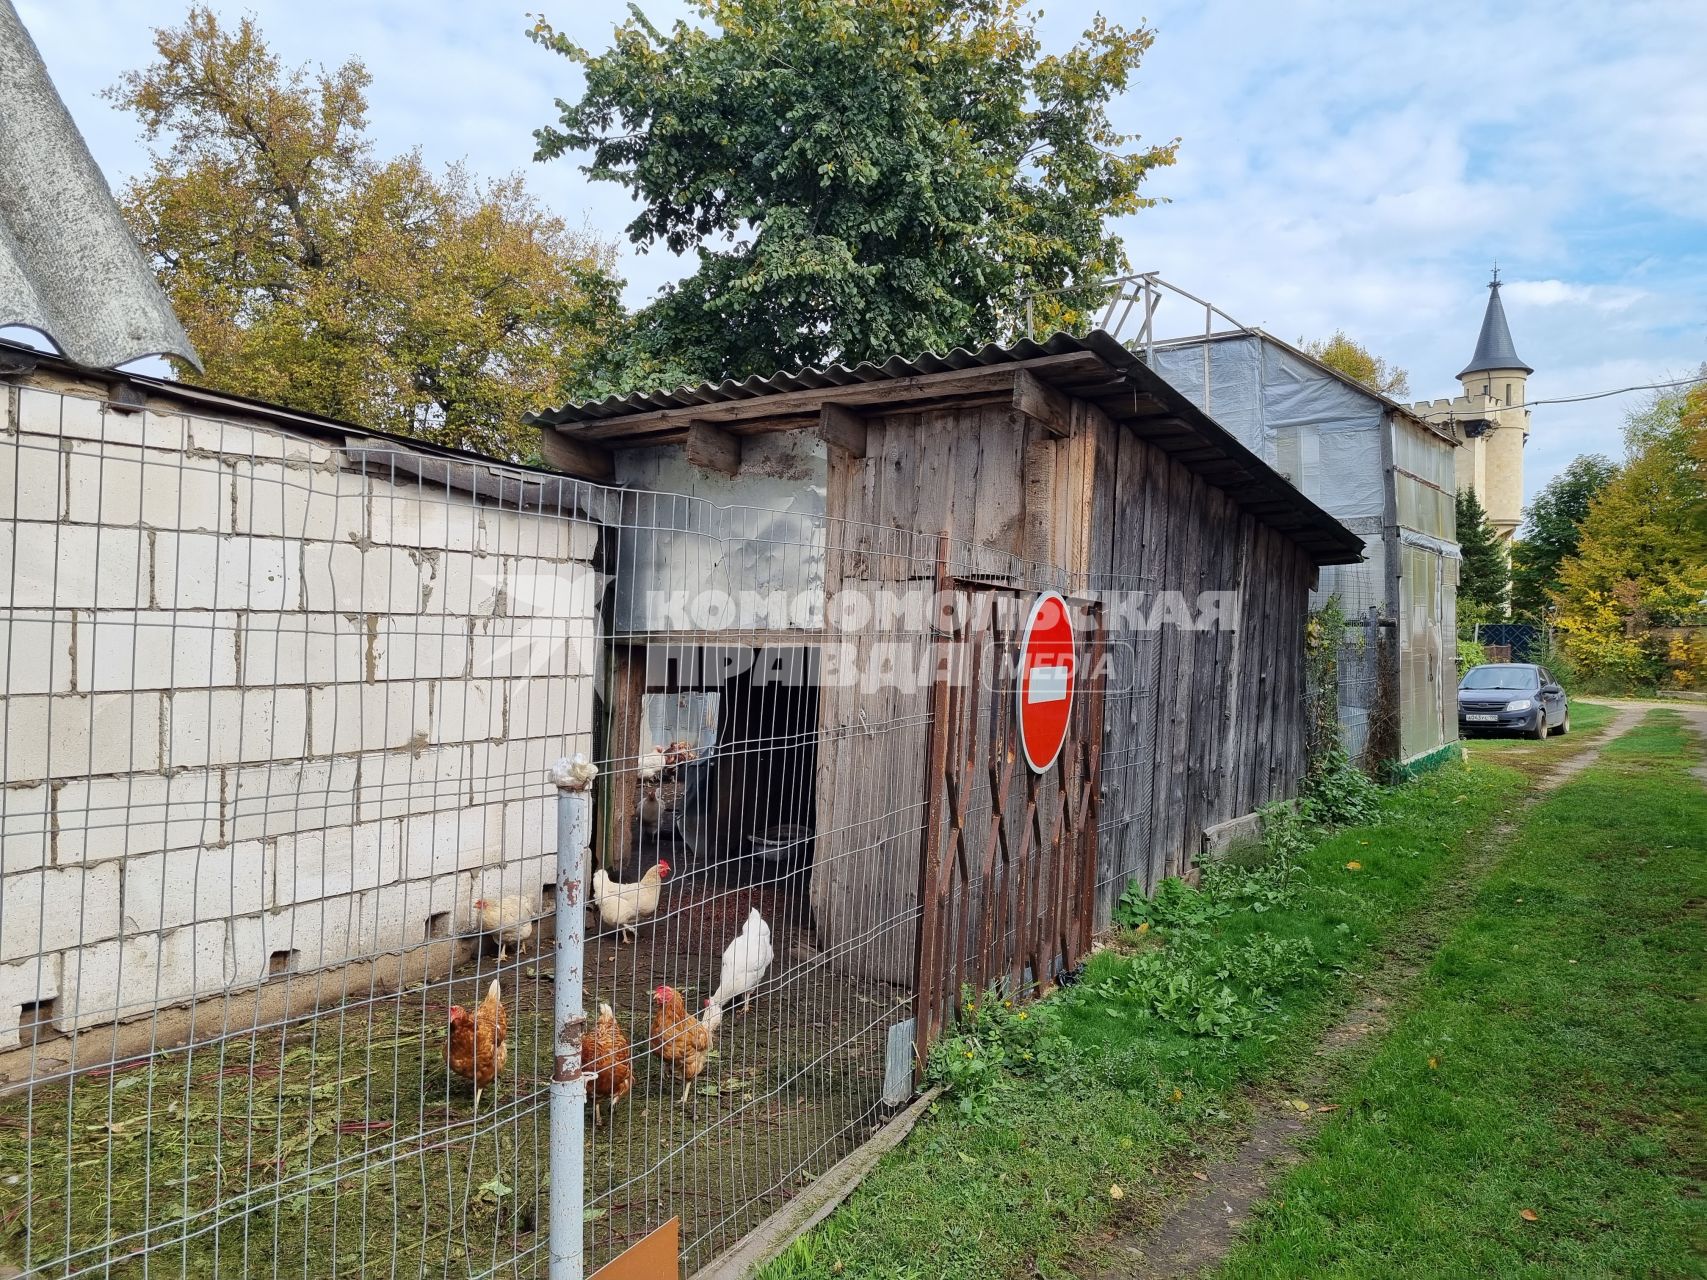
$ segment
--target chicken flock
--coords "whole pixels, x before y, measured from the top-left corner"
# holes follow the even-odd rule
[[[695,1082],[705,1071],[726,1009],[738,1001],[744,1015],[774,959],[771,928],[755,906],[740,931],[722,953],[718,984],[697,1015],[688,1012],[683,994],[666,983],[655,988],[647,1046],[684,1085],[679,1104],[689,1103]],[[508,1024],[499,980],[494,978],[473,1014],[459,1006],[451,1006],[445,1056],[451,1072],[473,1083],[476,1112],[482,1091],[496,1081],[506,1062]],[[601,1001],[596,1019],[581,1040],[582,1069],[596,1129],[602,1111],[614,1116],[615,1107],[633,1088],[635,1054],[630,1040],[610,1003]],[[483,928],[500,936],[501,946],[513,941],[519,948],[531,934],[531,923],[521,932],[514,917],[503,915],[502,900],[481,906]]]

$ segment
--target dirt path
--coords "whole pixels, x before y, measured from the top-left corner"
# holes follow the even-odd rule
[[[1255,1098],[1259,1114],[1248,1134],[1225,1162],[1180,1174],[1174,1193],[1155,1228],[1116,1240],[1106,1248],[1101,1268],[1084,1272],[1098,1280],[1181,1280],[1198,1275],[1223,1260],[1255,1205],[1267,1196],[1271,1181],[1301,1159],[1316,1110],[1300,1112],[1293,1102],[1310,1099],[1341,1057],[1388,1024],[1392,1005],[1433,955],[1451,926],[1467,909],[1477,884],[1495,861],[1519,817],[1539,796],[1556,788],[1593,764],[1606,744],[1634,727],[1654,704],[1614,703],[1616,715],[1597,735],[1536,779],[1528,798],[1446,882],[1424,914],[1360,982],[1366,993],[1320,1040],[1311,1059],[1303,1064],[1290,1084],[1292,1093]],[[1707,708],[1679,708],[1707,739]],[[1707,781],[1706,761],[1695,771]]]

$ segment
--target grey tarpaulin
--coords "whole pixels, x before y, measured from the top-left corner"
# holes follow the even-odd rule
[[[87,366],[111,367],[148,355],[171,353],[201,367],[195,351],[148,267],[80,133],[61,100],[11,0],[0,0],[0,326],[26,326],[44,334],[69,358]]]

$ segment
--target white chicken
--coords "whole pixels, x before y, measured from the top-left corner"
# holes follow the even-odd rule
[[[537,901],[531,902],[523,895],[507,895],[495,899],[483,897],[475,900],[473,904],[482,933],[498,936],[500,947],[498,959],[500,963],[507,957],[509,945],[514,945],[519,955],[523,947],[533,936],[535,919],[539,913]]]
[[[602,867],[592,875],[593,902],[605,926],[618,928],[620,937],[632,941],[637,937],[634,923],[655,913],[658,906],[662,881],[671,873],[668,860],[661,859],[637,881],[625,884],[614,881]]]
[[[636,776],[642,782],[651,782],[659,779],[671,764],[666,748],[660,745],[654,745],[650,751],[640,753],[636,760]]]
[[[641,829],[648,832],[657,832],[662,824],[663,808],[660,796],[660,784],[655,781],[643,783],[643,792],[638,814]]]
[[[719,1010],[736,999],[741,999],[741,1012],[745,1012],[752,999],[752,992],[758,987],[774,958],[770,927],[756,907],[751,910],[741,931],[722,953],[719,985],[709,1000]]]

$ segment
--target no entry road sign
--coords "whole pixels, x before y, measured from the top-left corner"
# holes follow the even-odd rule
[[[1076,679],[1076,659],[1072,621],[1067,603],[1058,592],[1044,592],[1034,602],[1021,633],[1016,691],[1020,744],[1027,765],[1035,772],[1044,773],[1055,763],[1066,740]]]

